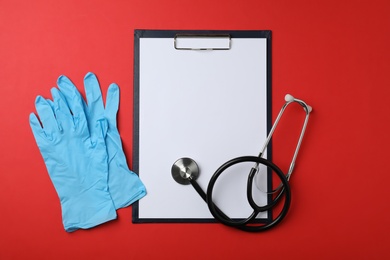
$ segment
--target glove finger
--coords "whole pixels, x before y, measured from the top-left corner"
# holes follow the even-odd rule
[[[50,99],[46,99],[47,103],[49,104],[53,111],[54,114],[54,102]]]
[[[47,137],[38,119],[34,113],[31,113],[29,116],[29,120],[30,126],[32,130],[33,134],[38,145],[43,141],[47,139]]]
[[[106,99],[105,114],[106,118],[108,121],[110,125],[112,125],[116,126],[116,117],[119,106],[119,88],[117,84],[113,83],[109,86]]]
[[[56,118],[50,105],[43,97],[39,96],[38,96],[35,101],[35,105],[38,115],[43,127],[43,130],[46,136],[50,139],[52,138],[54,133],[58,131],[58,126]]]
[[[60,91],[56,88],[52,88],[51,91],[53,99],[54,105],[54,113],[56,117],[58,125],[61,131],[62,130],[67,130],[71,128],[74,128],[73,118],[72,117],[71,112],[66,102],[65,98]]]
[[[105,118],[104,113],[104,109],[101,91],[100,92],[100,87],[98,81],[96,77],[93,73],[89,72],[84,78],[84,86],[87,100],[88,118],[88,122],[90,127],[91,135],[91,139],[92,143],[98,143],[101,137],[101,133],[102,129],[100,121]]]
[[[89,72],[84,78],[84,86],[86,94],[88,110],[89,110],[89,115],[91,118],[93,122],[104,117],[104,107],[103,102],[102,95],[98,81],[96,77],[93,73]]]
[[[67,103],[72,113],[75,120],[75,125],[80,124],[86,124],[87,121],[85,107],[86,109],[86,105],[80,93],[70,79],[63,75],[58,78],[57,83],[57,84]]]

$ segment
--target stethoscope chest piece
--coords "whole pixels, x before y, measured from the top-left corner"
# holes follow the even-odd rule
[[[199,170],[198,166],[195,161],[190,158],[185,157],[179,159],[172,165],[171,172],[173,179],[180,184],[187,185],[188,183],[189,185],[191,180],[196,180],[199,175]]]

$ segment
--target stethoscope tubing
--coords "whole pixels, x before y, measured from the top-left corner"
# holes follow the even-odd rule
[[[291,203],[291,193],[290,186],[283,172],[273,163],[263,158],[254,156],[242,156],[230,160],[219,167],[210,179],[206,194],[195,180],[190,180],[190,183],[207,204],[211,213],[215,219],[225,225],[249,232],[260,232],[271,228],[280,223],[287,214]],[[259,206],[254,202],[252,194],[253,179],[256,172],[253,167],[248,176],[248,180],[247,184],[248,188],[247,197],[249,203],[253,209],[252,213],[248,218],[236,220],[229,217],[216,205],[214,204],[212,196],[215,183],[221,174],[228,168],[234,165],[243,162],[253,162],[265,165],[271,168],[276,173],[282,184],[283,188],[270,203],[265,206]],[[285,198],[283,207],[277,217],[268,223],[259,225],[252,225],[255,219],[259,213],[270,210],[276,206],[281,200],[283,194]]]

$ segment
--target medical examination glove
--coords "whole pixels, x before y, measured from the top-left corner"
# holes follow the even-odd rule
[[[61,202],[62,219],[65,230],[71,232],[80,229],[87,229],[116,218],[116,211],[109,192],[107,183],[108,173],[108,158],[104,139],[107,131],[107,121],[103,118],[95,118],[94,126],[96,135],[93,141],[88,128],[87,120],[82,106],[73,106],[71,113],[64,98],[58,89],[52,88],[53,102],[46,100],[39,95],[36,99],[35,104],[40,122],[34,113],[30,113],[30,125],[36,141],[45,162],[49,175]]]
[[[65,76],[60,76],[57,82],[59,88],[65,97],[71,109],[75,106],[84,106],[86,113],[88,124],[91,131],[98,131],[95,125],[98,119],[103,117],[107,119],[108,125],[107,134],[105,140],[108,156],[108,171],[109,169],[108,182],[109,190],[116,209],[126,207],[146,195],[145,187],[137,175],[128,168],[125,155],[122,148],[121,139],[117,127],[116,118],[119,105],[119,87],[114,83],[110,85],[107,94],[105,108],[104,106],[100,87],[96,76],[92,73],[87,73],[84,79],[84,84],[87,101],[86,105],[75,85]]]

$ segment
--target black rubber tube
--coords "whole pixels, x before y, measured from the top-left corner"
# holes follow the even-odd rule
[[[288,181],[282,171],[273,163],[261,157],[250,156],[236,157],[220,166],[211,178],[207,189],[207,193],[204,192],[195,181],[191,181],[192,185],[203,199],[205,200],[208,205],[210,211],[214,218],[223,224],[249,232],[258,232],[267,230],[281,222],[282,219],[286,216],[290,206],[291,200],[291,193]],[[265,206],[257,206],[252,197],[252,185],[255,172],[253,168],[248,177],[248,189],[247,196],[250,204],[254,211],[249,217],[243,220],[234,220],[229,217],[213,203],[212,196],[214,185],[220,175],[228,168],[234,165],[243,162],[255,162],[270,167],[277,175],[283,185],[283,188],[279,194],[270,203]],[[255,225],[252,222],[260,212],[270,210],[279,202],[283,194],[285,198],[283,208],[276,218],[272,219],[271,222],[265,224]]]

